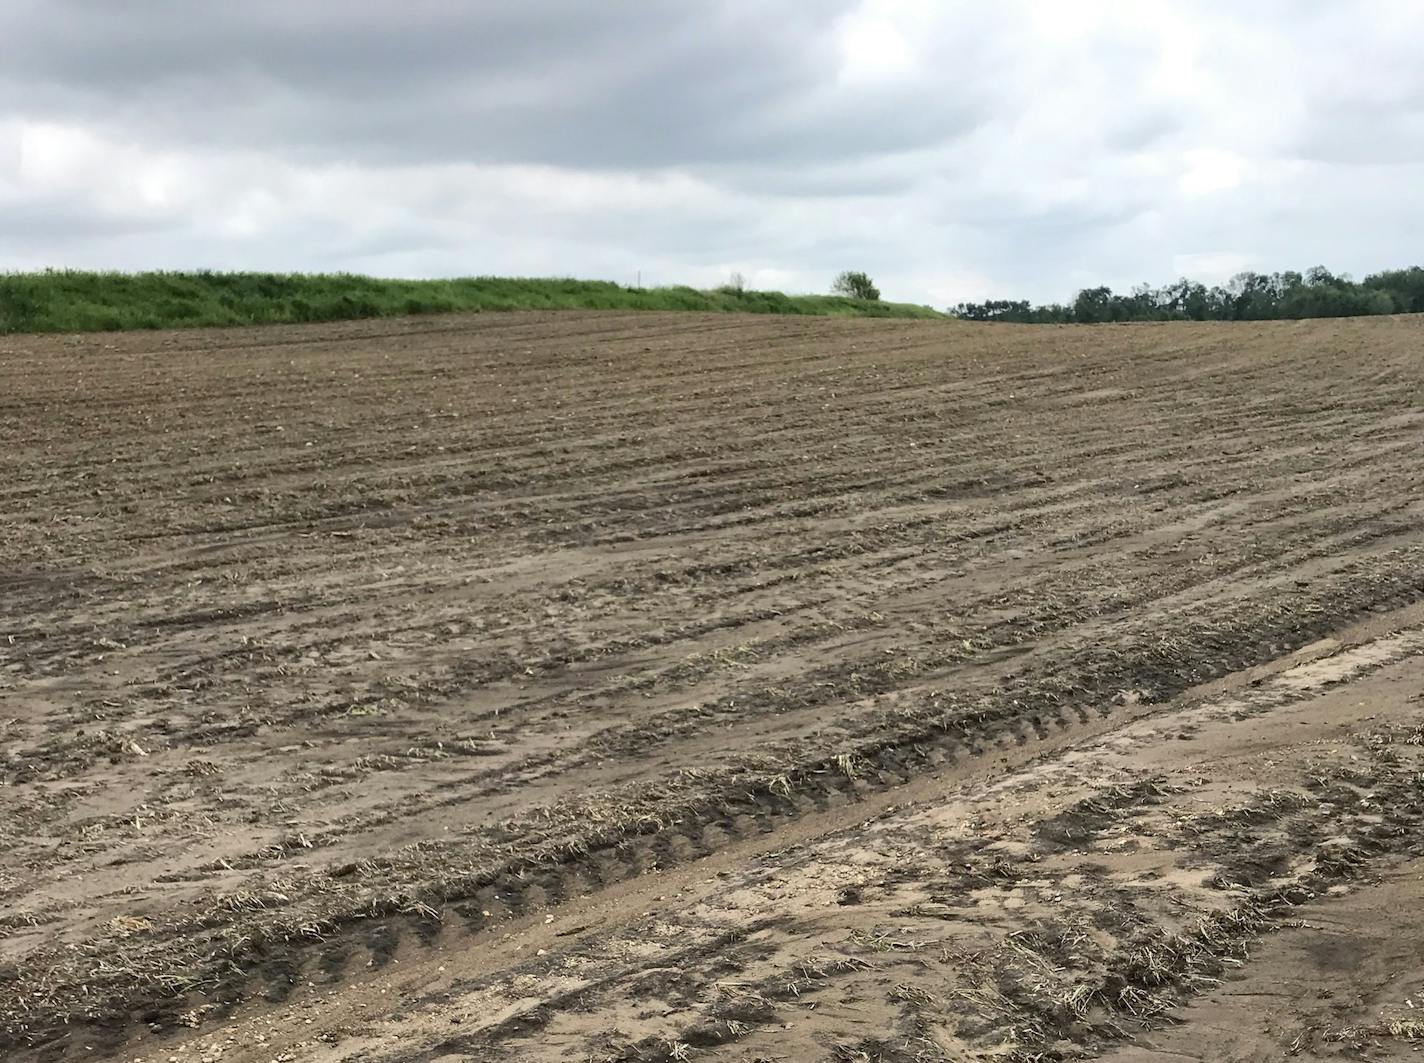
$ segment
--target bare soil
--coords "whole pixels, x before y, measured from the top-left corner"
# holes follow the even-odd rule
[[[927,322],[558,313],[73,338],[0,336],[0,747],[0,1052],[6,1058],[172,1060],[950,1060],[1403,1058],[1424,1038],[1424,535],[1424,320],[1054,328]]]

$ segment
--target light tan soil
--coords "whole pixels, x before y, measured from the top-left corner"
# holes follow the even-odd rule
[[[905,804],[866,801],[837,811],[843,826],[779,849],[747,844],[512,924],[488,942],[457,935],[397,953],[399,961],[334,990],[317,986],[197,1038],[172,1038],[153,1050],[152,1060],[218,1058],[234,1063],[282,1058],[336,1061],[728,1059],[991,1059],[1232,1060],[1390,1058],[1424,1044],[1424,846],[1424,626],[1424,610],[1411,609],[1349,632],[1350,646],[1284,659],[1269,678],[1235,677],[1101,734],[1037,756],[1015,748],[1007,771],[941,770],[900,789]]]
[[[1420,619],[1408,606],[1424,597],[1424,323],[1406,319],[1225,327],[1011,328],[935,323],[562,313],[76,339],[0,337],[0,440],[14,473],[0,484],[0,845],[0,1034],[14,1056],[179,1059],[868,1059],[1257,1058],[1408,1051],[1418,917],[1378,920],[1420,900]],[[1369,964],[1296,976],[1326,920]],[[1261,1019],[1242,986],[1289,977],[1301,988]]]

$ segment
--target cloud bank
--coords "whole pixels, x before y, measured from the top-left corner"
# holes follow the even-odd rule
[[[1319,262],[1356,273],[1419,261],[1424,140],[1424,6],[1409,0],[1216,2],[1004,0],[993,5],[902,0],[707,0],[699,5],[533,0],[510,6],[442,0],[216,3],[173,0],[0,0],[0,267],[344,269],[390,275],[539,274],[713,285],[740,271],[754,285],[818,292],[843,268],[868,270],[888,297],[936,305],[999,296],[1062,300],[1084,285],[1162,282],[1182,273],[1213,283],[1242,268],[1301,268]]]

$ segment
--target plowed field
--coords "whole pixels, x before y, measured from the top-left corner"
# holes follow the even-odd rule
[[[555,313],[70,338],[0,336],[0,1052],[5,1058],[224,1061],[940,1060],[1406,1058],[1424,1034],[1424,441],[1424,319],[1074,327],[655,314]]]

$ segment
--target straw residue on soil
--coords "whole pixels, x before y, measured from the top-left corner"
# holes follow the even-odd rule
[[[0,347],[0,435],[11,473],[0,486],[6,569],[0,576],[0,842],[0,1035],[16,1052],[142,1055],[146,1041],[352,986],[377,971],[431,967],[443,950],[469,950],[595,897],[631,896],[659,878],[741,853],[729,875],[773,874],[758,855],[854,824],[932,782],[951,805],[1008,762],[1114,731],[1217,678],[1264,666],[1424,593],[1422,325],[1411,319],[1221,326],[1042,329],[957,324],[610,314],[538,314],[240,331],[4,340]],[[885,852],[909,876],[895,911],[1002,892],[1010,955],[971,935],[952,944],[998,988],[969,1009],[939,977],[909,977],[928,954],[900,932],[798,957],[808,982],[785,982],[780,922],[738,934],[669,896],[659,926],[623,943],[651,949],[664,931],[710,979],[672,1002],[717,997],[723,968],[777,1013],[814,984],[895,975],[855,1039],[850,1012],[815,1032],[825,1054],[896,1058],[868,1032],[919,1014],[930,1041],[950,1008],[984,1017],[953,1051],[988,1052],[1009,1027],[1024,1053],[1105,1039],[1174,999],[1147,978],[1112,983],[1133,933],[1097,925],[1137,903],[1160,933],[1146,966],[1215,980],[1231,949],[1280,913],[1271,882],[1355,860],[1309,824],[1355,836],[1360,825],[1292,802],[1330,803],[1293,777],[1220,824],[1176,773],[1115,768],[1030,824],[995,826],[1019,864],[1032,858],[1047,886],[965,850],[991,834],[900,822]],[[1166,895],[1195,919],[1237,910],[1243,925],[1198,937],[1151,906],[1160,888],[1078,865],[1125,817],[1214,863],[1226,885],[1181,884]],[[694,1051],[762,1029],[731,1005],[715,1035],[609,1012],[607,1054]],[[1378,757],[1408,759],[1403,738],[1359,756],[1406,809],[1409,789]],[[1054,923],[1041,891],[1088,895],[1071,925]],[[584,1006],[575,996],[541,1005],[547,1031]],[[1320,767],[1325,796],[1352,783],[1333,760]],[[1289,828],[1276,840],[1253,834],[1258,816]]]

